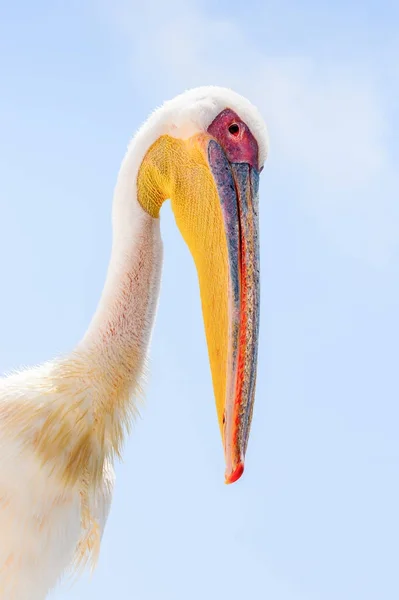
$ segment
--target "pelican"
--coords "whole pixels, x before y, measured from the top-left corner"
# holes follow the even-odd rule
[[[61,577],[95,564],[111,503],[114,481],[113,463],[121,455],[123,443],[136,410],[158,299],[163,254],[159,214],[163,202],[169,198],[179,231],[186,242],[196,265],[216,408],[225,456],[225,483],[233,483],[242,475],[254,404],[259,316],[258,182],[267,154],[267,130],[260,114],[248,100],[227,88],[203,87],[185,92],[157,109],[135,135],[122,162],[114,192],[112,219],[113,243],[105,285],[97,309],[84,336],[71,353],[35,367],[19,371],[0,379],[0,593],[1,600],[43,600]]]

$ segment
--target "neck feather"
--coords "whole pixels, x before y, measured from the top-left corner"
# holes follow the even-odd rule
[[[113,246],[105,285],[99,305],[85,336],[82,341],[79,348],[89,360],[91,372],[103,382],[103,391],[109,394],[110,402],[116,394],[129,395],[138,385],[144,368],[158,300],[162,263],[162,245],[159,220],[152,217],[143,210],[137,200],[137,170],[133,146],[131,146],[120,170],[114,196],[113,213]]]

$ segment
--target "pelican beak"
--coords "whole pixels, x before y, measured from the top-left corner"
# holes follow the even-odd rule
[[[198,274],[203,315],[218,419],[224,448],[226,468],[225,483],[233,483],[242,476],[251,423],[255,392],[259,317],[258,171],[250,163],[230,163],[221,145],[210,134],[199,134],[183,140],[164,135],[150,148],[140,168],[137,186],[139,203],[151,216],[158,217],[160,208],[165,198],[170,198],[177,225],[192,254]]]
[[[208,158],[220,199],[228,254],[228,285],[226,290],[228,322],[227,359],[225,375],[226,382],[222,421],[222,436],[224,444],[226,466],[225,483],[232,483],[241,477],[244,469],[244,460],[248,442],[254,402],[256,378],[260,301],[258,218],[258,196],[259,174],[254,168],[245,163],[229,163],[220,145],[211,139],[208,146]],[[219,371],[217,365],[211,360],[211,370]]]
[[[252,416],[255,392],[259,319],[259,254],[258,231],[258,188],[259,172],[247,163],[229,163],[222,147],[211,136],[190,141],[189,159],[184,154],[184,172],[189,176],[178,175],[172,195],[172,206],[178,226],[192,253],[198,273],[204,322],[217,411],[224,449],[226,466],[225,483],[233,483],[242,476]],[[176,163],[183,164],[183,160],[175,151]]]

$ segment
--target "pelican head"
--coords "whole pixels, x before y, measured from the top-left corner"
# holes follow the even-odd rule
[[[267,134],[265,125],[258,111],[249,101],[230,90],[217,87],[207,87],[191,90],[166,103],[152,115],[134,138],[135,149],[137,198],[141,208],[153,218],[158,219],[163,200],[170,199],[177,225],[192,254],[198,274],[204,323],[218,419],[224,448],[226,468],[225,483],[233,483],[242,475],[251,423],[255,392],[259,319],[259,301],[258,185],[260,173],[267,155]]]

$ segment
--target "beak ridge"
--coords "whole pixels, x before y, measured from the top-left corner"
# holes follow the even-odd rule
[[[233,483],[240,478],[244,470],[244,460],[248,442],[254,402],[256,377],[259,324],[259,299],[260,301],[258,218],[258,191],[259,173],[246,163],[229,163],[220,145],[215,140],[210,140],[208,148],[209,161],[219,194],[223,216],[228,252],[229,287],[228,294],[228,337],[226,387],[226,395],[224,399],[223,428],[222,434],[224,445],[226,468],[225,483]]]

